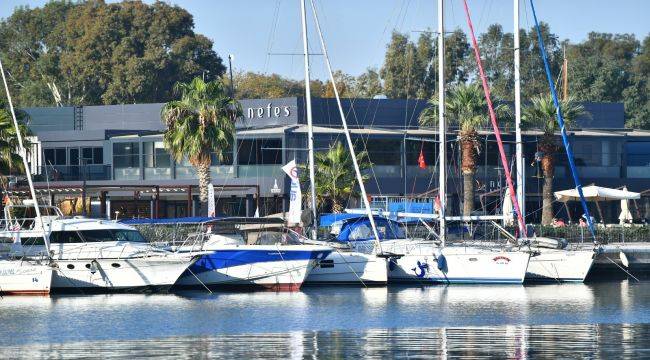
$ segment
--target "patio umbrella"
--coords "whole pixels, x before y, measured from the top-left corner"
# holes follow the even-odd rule
[[[628,223],[633,221],[633,217],[631,211],[629,210],[629,206],[628,199],[622,199],[621,202],[621,212],[618,218],[619,219],[619,223],[622,224]],[[627,192],[627,190],[624,186],[623,190]]]

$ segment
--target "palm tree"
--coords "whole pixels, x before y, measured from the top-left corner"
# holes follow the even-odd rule
[[[551,96],[543,95],[539,95],[531,100],[531,102],[522,109],[522,117],[523,125],[527,128],[535,128],[543,131],[543,134],[538,144],[540,162],[544,180],[542,194],[543,198],[542,215],[542,225],[551,225],[553,217],[553,181],[555,169],[555,155],[559,148],[555,135],[559,128],[556,119],[556,109]],[[565,128],[570,128],[576,118],[585,113],[584,107],[571,98],[561,101],[560,106],[565,123]]]
[[[356,177],[351,156],[344,146],[339,141],[334,144],[330,145],[329,150],[325,152],[317,152],[314,156],[314,160],[316,171],[315,183],[316,189],[316,200],[318,209],[329,205],[332,212],[339,213],[343,211],[347,200],[352,196],[358,196],[357,183]],[[366,150],[356,154],[358,164],[361,171],[369,169],[371,165]],[[302,183],[308,183],[307,178],[308,172],[302,171]],[[364,181],[368,179],[369,175],[362,175]]]
[[[470,216],[474,208],[474,179],[477,168],[477,158],[481,148],[478,131],[489,123],[489,113],[487,103],[482,89],[479,84],[472,84],[460,84],[453,87],[449,92],[446,98],[445,113],[449,124],[456,124],[459,128],[459,140],[461,148],[461,168],[463,176],[463,215]],[[419,119],[420,124],[424,126],[435,126],[438,121],[438,98],[435,94],[428,102],[428,106],[421,113]],[[493,100],[495,111],[499,117],[504,117],[508,120],[509,111],[508,107]]]
[[[228,96],[228,91],[220,79],[210,82],[205,82],[198,76],[188,83],[177,83],[174,88],[175,94],[180,95],[180,99],[166,103],[161,112],[161,117],[167,128],[163,136],[164,145],[174,159],[179,162],[186,158],[197,171],[199,183],[201,210],[204,216],[207,212],[208,186],[211,182],[210,171],[211,155],[215,154],[219,161],[223,161],[224,155],[231,147],[234,136],[234,120],[242,114],[240,103]]]
[[[22,174],[24,168],[20,154],[18,152],[18,141],[17,136],[11,115],[6,109],[0,107],[0,178],[10,174]],[[23,139],[27,136],[32,134],[24,123],[24,118],[27,116],[23,113],[18,113],[16,114],[19,119],[19,126]],[[27,142],[24,147],[29,148]]]

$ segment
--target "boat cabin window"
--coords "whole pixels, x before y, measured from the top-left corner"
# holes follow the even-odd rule
[[[29,246],[36,245],[36,246],[40,245],[44,245],[44,241],[43,237],[21,237],[20,241],[23,246]]]
[[[103,242],[118,241],[141,242],[148,242],[144,238],[138,231],[134,230],[112,229],[103,229],[99,230],[85,230],[80,232],[86,242]]]
[[[80,243],[84,242],[80,237],[77,232],[71,231],[55,231],[50,234],[50,242],[54,244]]]

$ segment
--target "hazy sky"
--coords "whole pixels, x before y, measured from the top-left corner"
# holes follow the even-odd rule
[[[195,31],[214,40],[214,48],[225,60],[228,54],[234,54],[234,69],[277,73],[297,79],[302,78],[302,57],[286,55],[268,55],[268,53],[301,53],[299,0],[173,0],[167,2],[183,7],[195,16]],[[408,33],[417,38],[419,30],[436,29],[436,0],[316,0],[317,8],[334,68],[356,75],[360,74],[369,66],[380,67],[388,40],[393,29]],[[537,0],[535,3],[539,19],[549,23],[553,32],[562,38],[576,42],[585,39],[590,31],[621,33],[634,33],[640,40],[650,33],[650,0]],[[513,31],[513,0],[469,0],[476,31],[481,32],[491,23],[501,23],[506,31]],[[461,0],[446,0],[446,28],[467,30]],[[0,18],[8,17],[16,6],[25,5],[32,7],[42,6],[47,0],[0,0]],[[521,0],[521,27],[530,28],[533,22],[528,0]],[[313,77],[325,78],[325,67],[320,56],[313,56]],[[320,52],[316,34],[311,27],[310,34],[310,47],[314,53]]]

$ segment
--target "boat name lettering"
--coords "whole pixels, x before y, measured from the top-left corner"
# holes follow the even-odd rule
[[[500,255],[493,258],[493,261],[499,264],[507,264],[511,261],[508,257]]]

